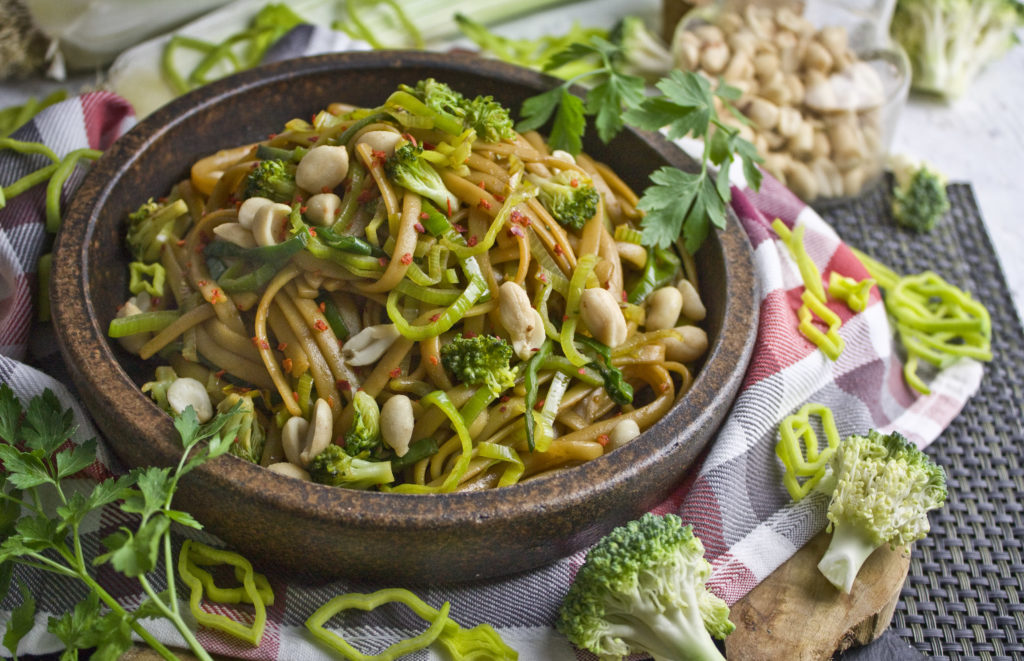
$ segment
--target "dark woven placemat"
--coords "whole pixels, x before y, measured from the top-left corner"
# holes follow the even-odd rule
[[[930,269],[975,295],[992,314],[994,360],[987,365],[981,388],[951,426],[927,450],[947,470],[950,493],[945,507],[931,516],[931,534],[914,545],[910,569],[892,625],[893,631],[930,657],[946,659],[1024,659],[1024,562],[1021,555],[1024,542],[1024,346],[1024,334],[970,187],[961,183],[948,187],[953,212],[934,231],[922,235],[897,227],[889,214],[885,193],[880,189],[850,205],[823,210],[823,214],[845,241],[905,274]]]

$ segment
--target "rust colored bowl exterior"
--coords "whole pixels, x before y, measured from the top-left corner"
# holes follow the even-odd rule
[[[181,483],[175,505],[192,513],[211,531],[258,564],[289,573],[356,576],[398,582],[460,581],[528,570],[588,546],[613,528],[654,506],[675,487],[721,423],[742,380],[756,334],[757,302],[749,242],[732,213],[726,229],[711,236],[698,256],[711,350],[689,393],[664,418],[627,446],[579,467],[508,488],[471,494],[416,495],[349,491],[286,478],[229,455],[190,473]],[[175,100],[134,127],[97,162],[78,191],[56,247],[52,299],[62,350],[81,396],[116,453],[128,466],[175,464],[180,452],[172,422],[138,387],[153,371],[105,337],[105,328],[126,296],[128,255],[124,247],[125,217],[149,197],[159,197],[188,175],[190,163],[215,150],[261,139],[294,117],[307,117],[333,100],[374,107],[399,85],[434,76],[467,95],[489,94],[516,111],[525,98],[551,87],[552,79],[524,69],[474,57],[404,51],[338,54],[277,63],[222,80]],[[693,162],[659,136],[626,131],[607,146],[594,141],[584,146],[591,155],[609,164],[636,190],[642,189],[649,173],[665,163],[693,169]]]

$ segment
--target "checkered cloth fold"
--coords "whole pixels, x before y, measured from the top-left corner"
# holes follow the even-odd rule
[[[730,604],[741,598],[825,525],[825,497],[815,495],[793,504],[782,485],[782,467],[774,453],[779,421],[806,402],[822,403],[833,409],[841,436],[873,428],[901,431],[923,448],[956,416],[978,385],[982,372],[980,364],[966,359],[936,376],[931,396],[919,396],[906,387],[883,305],[876,289],[865,312],[854,314],[842,303],[828,302],[843,321],[840,333],[847,346],[837,361],[831,361],[796,330],[803,281],[788,251],[769,225],[777,217],[789,226],[804,225],[807,251],[825,278],[832,271],[860,280],[867,275],[862,265],[823,220],[776,181],[768,177],[757,194],[735,182],[732,204],[753,246],[759,290],[760,328],[751,364],[734,406],[702,462],[655,512],[676,512],[695,526],[714,569],[709,586]],[[79,428],[73,442],[98,435],[68,380],[47,326],[33,323],[37,259],[49,240],[43,229],[43,191],[39,187],[11,201],[0,213],[0,377],[25,401],[49,387],[75,412]],[[464,585],[418,588],[415,592],[434,606],[451,601],[451,617],[465,626],[490,622],[524,660],[590,658],[572,648],[552,627],[558,606],[584,556],[583,552],[522,575]],[[304,619],[335,594],[393,587],[352,580],[305,586],[269,576],[277,597],[262,644],[254,649],[211,630],[199,630],[199,639],[210,652],[243,658],[292,661],[328,657],[303,628]],[[60,155],[78,147],[105,148],[133,123],[131,110],[122,99],[107,93],[92,93],[51,107],[17,132],[15,138],[45,142]],[[45,631],[48,615],[67,611],[82,594],[81,587],[52,575],[18,568],[15,576],[27,584],[39,600],[36,627],[20,646],[22,654],[58,651],[62,644]],[[336,624],[340,633],[369,651],[423,629],[407,610],[385,609]],[[84,531],[87,554],[97,554],[101,538],[126,522],[126,515],[110,507]],[[0,183],[8,183],[42,164],[39,159],[0,151]],[[143,599],[137,585],[104,571],[100,580],[130,609]],[[183,642],[168,623],[148,621],[158,638],[171,645]],[[113,472],[123,470],[101,441],[99,461]],[[7,618],[18,597],[10,594],[0,604],[0,623]],[[82,174],[78,172],[63,191],[67,202]],[[207,534],[189,533],[208,544],[218,542]],[[244,609],[216,607],[245,619]],[[441,658],[426,650],[409,658]],[[175,531],[176,548],[184,537]]]

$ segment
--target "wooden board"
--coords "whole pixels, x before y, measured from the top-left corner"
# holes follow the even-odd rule
[[[737,629],[725,639],[726,657],[746,661],[817,661],[831,659],[836,652],[868,643],[877,638],[889,627],[899,594],[909,569],[909,554],[886,547],[877,550],[863,565],[850,595],[844,594],[831,585],[817,569],[817,564],[827,548],[831,535],[822,531],[732,608],[730,617]]]

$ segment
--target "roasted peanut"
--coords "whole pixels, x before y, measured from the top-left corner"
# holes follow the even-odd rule
[[[382,130],[374,130],[363,133],[356,141],[355,145],[365,144],[370,148],[371,152],[380,152],[388,156],[394,153],[397,143],[402,139],[401,135],[398,131]]]
[[[660,341],[665,347],[666,360],[685,363],[694,361],[701,357],[708,349],[708,340],[706,332],[697,326],[680,326],[675,329],[680,337],[670,337]]]
[[[609,435],[609,447],[612,449],[617,449],[625,445],[640,435],[641,431],[637,422],[631,418],[627,418],[616,424]]]
[[[292,416],[285,423],[282,428],[281,437],[282,446],[285,456],[289,462],[298,466],[306,466],[302,461],[301,455],[305,445],[305,440],[310,426],[308,420],[299,416]]]
[[[683,316],[687,319],[694,321],[698,321],[703,320],[706,316],[706,308],[703,303],[699,294],[694,286],[689,280],[683,279],[676,285],[682,296],[682,306],[681,311]]]
[[[257,245],[252,232],[244,227],[239,223],[223,223],[213,228],[214,234],[227,241],[243,248],[253,248]]]
[[[674,327],[682,309],[683,301],[682,294],[677,287],[667,286],[658,289],[653,292],[648,300],[645,321],[645,327],[648,331],[665,329]]]
[[[287,233],[287,225],[291,210],[290,206],[279,203],[272,203],[268,205],[263,205],[258,208],[252,222],[252,234],[257,245],[262,246],[269,246],[278,244],[284,239]]]
[[[349,169],[349,158],[347,150],[344,146],[321,145],[313,148],[303,156],[296,169],[295,176],[296,185],[307,191],[316,192],[329,191],[338,186],[346,177]]]
[[[498,304],[501,323],[508,332],[515,352],[523,360],[527,360],[543,343],[545,336],[543,321],[538,312],[532,306],[525,290],[517,282],[505,281],[499,288]]]
[[[627,332],[626,322],[619,304],[608,290],[599,287],[584,289],[580,301],[580,315],[584,323],[594,338],[607,346],[614,348],[625,340]]]
[[[337,219],[341,204],[341,200],[339,196],[333,193],[319,193],[310,197],[305,203],[306,207],[305,215],[313,224],[321,226],[331,226]]]
[[[313,409],[312,419],[308,427],[303,448],[299,455],[300,460],[299,465],[307,467],[314,457],[321,453],[331,443],[333,430],[333,414],[330,406],[326,400],[318,398]]]
[[[394,324],[383,324],[365,327],[358,333],[347,340],[343,347],[342,354],[347,364],[354,366],[368,365],[378,360],[397,339],[400,335]]]
[[[167,403],[176,414],[180,414],[191,406],[195,412],[199,422],[203,423],[211,419],[213,415],[213,408],[209,394],[203,384],[194,378],[184,377],[175,380],[167,390]]]
[[[277,462],[267,466],[267,469],[278,474],[306,481],[311,481],[308,471],[290,462]]]
[[[253,224],[256,213],[259,209],[265,206],[275,204],[272,200],[262,197],[250,197],[243,202],[238,211],[237,218],[240,225],[247,229],[251,229]]]
[[[383,441],[395,451],[396,455],[400,457],[406,455],[411,440],[415,422],[412,403],[407,395],[399,394],[388,399],[381,408],[380,417],[380,430]]]

